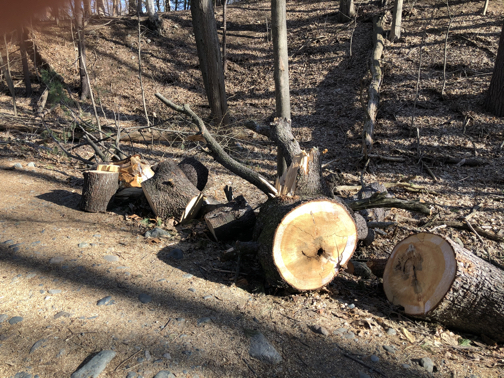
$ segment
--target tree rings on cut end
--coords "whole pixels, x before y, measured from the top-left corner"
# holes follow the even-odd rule
[[[389,301],[396,305],[404,307],[406,314],[415,315],[425,315],[439,304],[449,290],[455,278],[457,267],[456,257],[452,247],[445,239],[438,235],[427,233],[420,233],[408,237],[396,245],[386,265],[383,278],[384,290]]]
[[[357,244],[357,232],[355,223],[345,206],[335,201],[325,199],[323,200],[314,200],[301,204],[286,214],[278,226],[275,233],[272,251],[274,263],[283,279],[293,287],[299,290],[313,290],[322,287],[332,281],[341,266],[346,264],[354,252]]]

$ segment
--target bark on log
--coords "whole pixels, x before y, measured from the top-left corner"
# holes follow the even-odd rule
[[[79,206],[82,210],[90,212],[105,212],[110,201],[118,188],[118,180],[119,174],[118,172],[98,171],[93,170],[84,172],[84,180],[82,196]]]
[[[179,167],[184,173],[189,180],[198,190],[203,191],[208,181],[209,171],[200,161],[193,157],[189,157],[181,161],[178,165]]]
[[[243,196],[239,196],[227,204],[221,205],[217,208],[204,216],[205,221],[209,229],[217,241],[234,240],[247,241],[251,240],[256,220],[255,213]]]
[[[261,208],[254,235],[259,243],[258,257],[265,273],[266,282],[270,285],[300,291],[318,289],[331,282],[338,272],[341,266],[345,266],[355,250],[357,242],[357,231],[353,217],[347,207],[341,200],[324,198],[304,199],[297,197],[277,197],[267,201]]]
[[[446,326],[463,331],[486,336],[498,342],[504,342],[504,272],[476,256],[448,238],[436,234],[420,233],[406,238],[395,247],[386,266],[384,274],[384,289],[389,301],[404,308],[406,314],[438,322]]]
[[[200,193],[196,187],[192,184],[179,167],[171,160],[160,162],[153,177],[147,180],[142,182],[142,188],[151,208],[158,217],[165,219],[172,217],[179,221],[184,212],[189,213],[186,207],[194,197],[198,197]]]
[[[376,16],[373,20],[373,34],[374,46],[370,69],[372,76],[368,91],[369,98],[366,113],[366,120],[363,129],[363,138],[362,143],[364,155],[367,156],[371,150],[373,145],[373,135],[379,101],[379,91],[382,79],[382,72],[380,66],[380,61],[383,51],[384,46],[383,25],[383,16]]]
[[[428,204],[417,201],[408,201],[395,198],[388,198],[386,193],[379,192],[374,194],[369,198],[360,200],[352,200],[347,202],[347,204],[351,209],[355,211],[365,209],[382,207],[385,208],[400,208],[405,209],[410,211],[419,212],[427,215],[431,215],[431,211]]]
[[[355,197],[355,199],[361,200],[370,198],[373,194],[378,193],[385,193],[386,198],[391,198],[387,191],[386,187],[380,183],[375,182],[363,187],[362,187]],[[375,208],[371,209],[363,209],[358,212],[365,218],[366,222],[372,221],[381,222],[385,220],[387,213],[384,208]]]

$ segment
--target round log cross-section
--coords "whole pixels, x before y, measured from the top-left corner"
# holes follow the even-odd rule
[[[273,204],[263,216],[271,215],[272,222],[263,226],[264,230],[259,240],[261,244],[259,257],[267,276],[267,280],[271,285],[289,287],[299,291],[308,290],[313,290],[323,287],[333,280],[341,266],[346,264],[355,250],[357,242],[357,231],[353,217],[344,204],[338,201],[324,198],[305,201],[290,202],[281,199],[273,200]],[[274,218],[278,218],[280,213],[284,216],[276,224]],[[273,240],[269,241],[267,235],[271,235]],[[270,233],[273,227],[274,233]]]
[[[435,321],[450,327],[479,335],[483,334],[498,342],[504,342],[504,271],[485,261],[446,237],[428,233],[420,233],[410,236],[396,245],[386,265],[383,278],[384,289],[388,299],[394,304],[402,306],[406,314]]]

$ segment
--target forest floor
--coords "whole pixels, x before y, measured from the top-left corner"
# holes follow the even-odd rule
[[[387,302],[379,278],[361,279],[342,272],[324,291],[284,296],[265,290],[257,262],[242,265],[235,285],[236,262],[220,262],[220,254],[230,246],[211,241],[203,223],[174,228],[164,224],[172,235],[154,243],[142,235],[156,224],[146,209],[134,206],[102,214],[83,213],[78,208],[85,166],[64,156],[34,114],[42,85],[34,84],[34,96],[25,98],[18,48],[9,44],[19,116],[14,118],[11,98],[4,83],[0,83],[0,377],[10,377],[24,372],[41,377],[67,377],[94,352],[113,349],[117,354],[102,375],[110,377],[151,377],[163,369],[179,377],[367,377],[504,377],[504,350],[487,339],[404,317]],[[493,235],[493,240],[460,228],[436,227],[436,232],[456,240],[482,258],[504,265],[504,191],[503,120],[486,113],[481,106],[492,75],[502,23],[502,5],[492,1],[487,16],[481,16],[482,1],[460,1],[447,3],[430,1],[405,4],[402,39],[392,44],[386,41],[382,64],[384,73],[373,154],[403,159],[399,162],[373,157],[362,175],[364,182],[411,183],[424,187],[415,193],[396,185],[389,190],[395,197],[431,203],[438,221],[459,220],[473,212],[471,221]],[[361,160],[361,131],[364,118],[361,97],[370,80],[368,63],[372,46],[372,16],[384,11],[373,3],[358,2],[358,19],[346,24],[337,23],[337,1],[289,1],[288,10],[291,98],[293,131],[304,149],[317,146],[324,150],[325,174],[339,185],[359,185],[363,164]],[[125,142],[121,146],[127,154],[139,153],[151,162],[195,156],[210,168],[211,180],[207,193],[224,202],[223,186],[230,185],[256,208],[267,199],[258,189],[224,169],[202,152],[202,146],[185,138],[195,132],[188,119],[165,108],[154,96],[157,91],[178,104],[188,103],[202,118],[209,115],[198,64],[189,11],[163,13],[163,36],[144,31],[142,38],[143,81],[148,114],[165,133],[162,140]],[[272,120],[275,107],[269,2],[244,1],[228,7],[228,67],[226,83],[232,128],[212,126],[211,130],[233,155],[274,181],[276,146],[242,126],[247,119],[266,125]],[[87,27],[88,66],[103,128],[133,128],[146,125],[138,77],[138,28],[136,17],[91,19]],[[78,82],[75,44],[68,21],[37,23],[34,43],[77,99]],[[425,218],[405,210],[391,209],[388,220],[397,220],[400,226],[386,230],[369,246],[358,246],[356,258],[388,257],[394,246],[411,233],[423,230],[418,224]],[[61,95],[44,119],[48,128],[72,133],[72,122],[94,122],[91,102],[81,103],[81,112]],[[283,362],[272,366],[249,356],[249,347],[259,330],[279,352]],[[73,150],[88,159],[94,154],[87,145]],[[432,374],[418,363],[427,356],[435,367]],[[170,253],[175,247],[183,250],[183,258],[175,261]],[[97,301],[111,295],[109,305],[97,306]],[[448,157],[464,159],[460,164],[446,164]],[[327,336],[314,332],[315,326],[324,326]],[[216,14],[221,34],[221,8]],[[342,191],[340,196],[349,197],[356,192]],[[385,18],[390,29],[390,8]],[[482,165],[468,165],[472,158]]]

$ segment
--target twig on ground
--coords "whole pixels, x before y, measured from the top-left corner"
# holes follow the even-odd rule
[[[387,375],[381,371],[366,363],[356,357],[355,357],[348,353],[341,347],[337,344],[334,344],[340,349],[341,349],[343,355],[348,358],[364,366],[370,370],[371,371],[373,371],[381,375],[382,376],[387,377]]]

